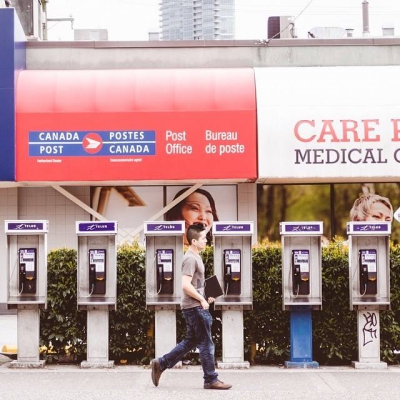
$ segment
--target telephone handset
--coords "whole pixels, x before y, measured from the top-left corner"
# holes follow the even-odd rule
[[[156,250],[157,288],[157,294],[173,294],[174,278],[173,264],[174,256],[172,249],[158,249]]]
[[[292,250],[292,293],[295,295],[310,295],[310,263],[309,250]]]
[[[37,289],[36,290],[37,272],[37,256],[35,248],[19,248],[19,294],[35,294]]]
[[[224,256],[223,254],[224,262],[224,289],[225,295],[241,295],[241,249],[229,249],[224,251]]]
[[[377,295],[377,251],[373,249],[363,250],[359,250],[359,258],[360,280],[360,294],[363,295],[367,294],[370,295]]]
[[[96,294],[106,294],[106,249],[90,249],[89,252],[89,295]]]

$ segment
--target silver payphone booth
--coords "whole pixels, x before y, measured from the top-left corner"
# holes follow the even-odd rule
[[[215,310],[222,310],[222,361],[217,362],[219,368],[250,368],[250,363],[244,361],[244,343],[243,310],[252,310],[253,304],[252,277],[252,237],[254,230],[254,221],[219,221],[213,223],[214,259],[214,271],[223,290],[223,295],[217,298],[215,302]]]
[[[322,277],[321,272],[322,256],[321,239],[323,232],[323,223],[319,221],[307,221],[305,222],[280,222],[280,230],[282,242],[282,287],[283,309],[290,311],[290,361],[285,362],[286,368],[318,368],[319,364],[312,360],[312,310],[322,310]]]
[[[87,360],[81,363],[81,368],[114,368],[114,362],[109,360],[109,310],[116,310],[117,302],[117,259],[116,238],[118,231],[117,222],[77,221],[76,228],[78,243],[77,298],[77,310],[87,310]]]
[[[5,232],[7,236],[7,260],[8,282],[7,305],[8,309],[17,309],[17,337],[18,353],[17,360],[11,363],[12,368],[43,368],[46,362],[39,359],[40,321],[40,309],[47,309],[47,243],[48,221],[5,221]]]
[[[391,222],[384,222],[372,221],[370,222],[347,222],[347,230],[349,241],[349,275],[350,297],[350,310],[357,310],[358,350],[359,360],[352,362],[353,368],[387,368],[387,364],[380,361],[380,319],[379,310],[390,310],[390,262],[389,243],[391,231]]]
[[[144,224],[144,231],[146,243],[146,307],[155,311],[155,358],[160,357],[171,350],[176,344],[176,310],[180,308],[181,296],[182,292],[181,273],[183,254],[183,244],[185,229],[185,221],[179,221],[168,222],[160,221],[146,221]]]

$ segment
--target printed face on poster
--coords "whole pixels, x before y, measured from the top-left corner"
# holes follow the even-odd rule
[[[166,191],[166,202],[163,201],[164,186],[132,186],[102,187],[92,187],[92,207],[109,220],[116,220],[128,240],[133,240],[130,236],[143,222],[149,220],[176,197],[187,190],[191,186],[167,186]],[[211,242],[211,228],[214,221],[221,220],[237,220],[237,185],[210,185],[201,187],[184,199],[157,220],[185,220],[187,226],[193,223],[203,223],[209,233],[208,237]],[[143,233],[140,233],[140,242],[143,238]]]

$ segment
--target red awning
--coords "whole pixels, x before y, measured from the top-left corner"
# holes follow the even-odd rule
[[[254,75],[253,69],[205,69],[155,70],[124,70],[22,71],[19,76],[17,90],[17,181],[74,181],[147,180],[227,179],[242,181],[255,179],[257,170],[256,151],[256,109]],[[203,167],[194,167],[200,162]]]

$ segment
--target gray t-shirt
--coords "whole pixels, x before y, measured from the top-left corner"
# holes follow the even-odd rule
[[[188,250],[183,257],[182,266],[182,275],[187,275],[192,277],[192,284],[198,293],[204,297],[204,291],[205,269],[204,264],[200,256],[189,249]],[[201,305],[199,301],[190,296],[183,291],[182,295],[181,304],[181,309],[187,309],[199,306]]]

